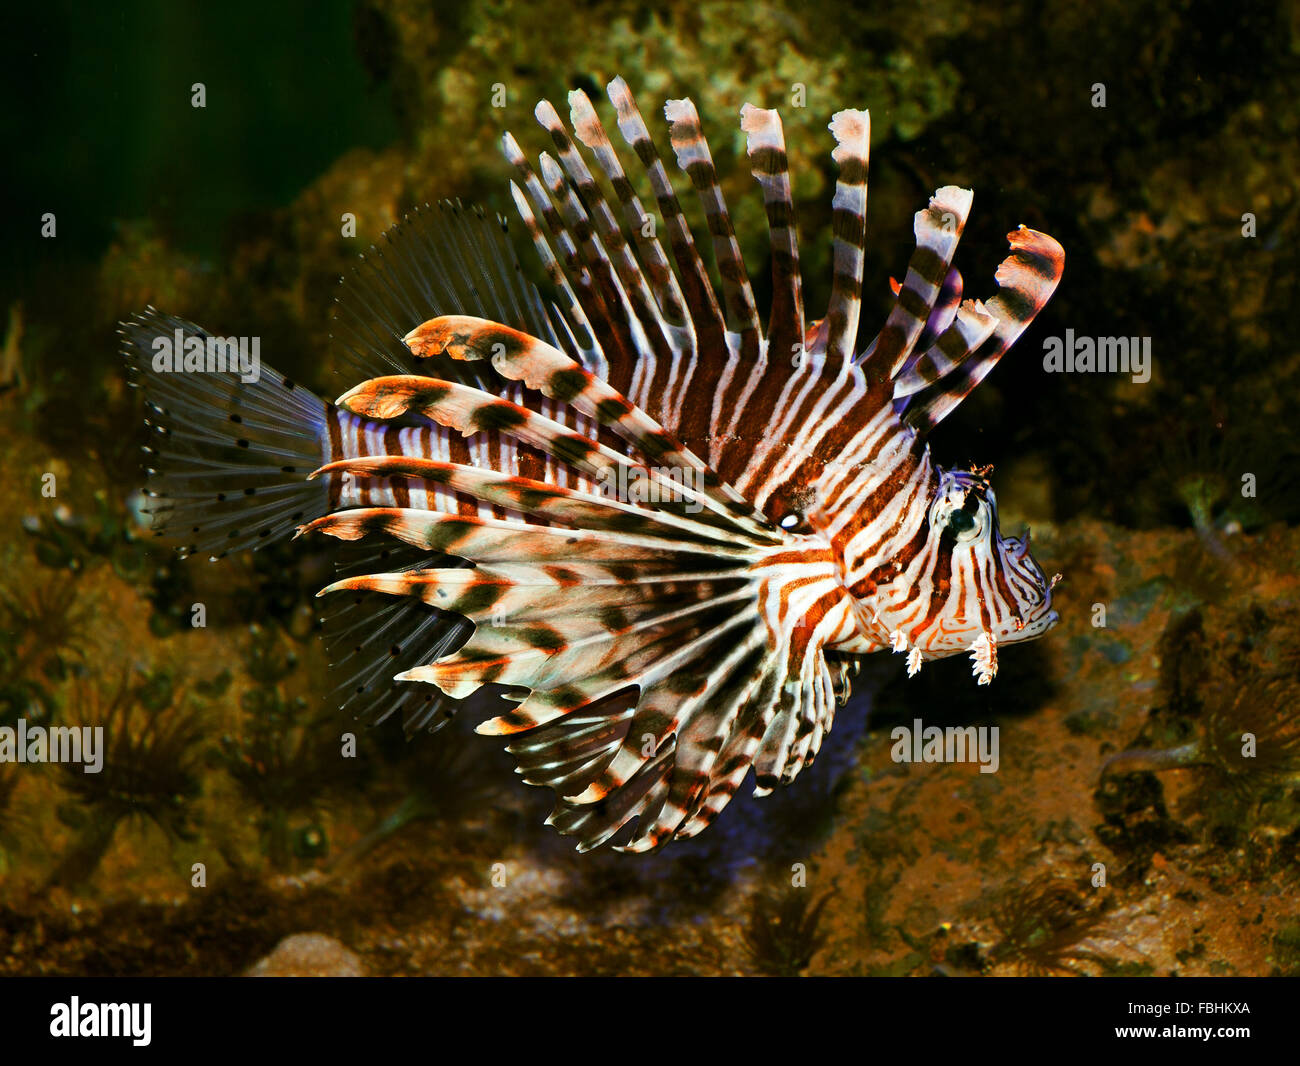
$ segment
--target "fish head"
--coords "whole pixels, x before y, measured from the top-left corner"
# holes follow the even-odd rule
[[[975,654],[981,684],[996,673],[996,646],[1032,639],[1048,631],[1060,618],[1052,606],[1052,590],[1057,578],[1048,579],[1030,552],[1028,530],[1022,537],[1004,537],[999,528],[996,497],[983,470],[939,470],[926,508],[924,525],[911,549],[874,570],[870,579],[848,587],[860,636],[875,647],[886,646],[909,655],[909,673],[915,673],[921,662],[970,651]]]
[[[1030,640],[1047,632],[1060,618],[1052,606],[1052,590],[1056,579],[1049,579],[1030,552],[1028,528],[1022,537],[1003,537],[999,525],[996,497],[984,471],[941,470],[927,515],[934,560],[930,575],[932,623],[916,635],[915,646],[935,657],[968,649],[984,635],[999,644]]]

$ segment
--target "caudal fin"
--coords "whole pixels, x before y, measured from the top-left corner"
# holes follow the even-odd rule
[[[153,534],[176,539],[182,556],[204,551],[215,559],[290,535],[296,527],[328,513],[328,486],[323,480],[309,481],[307,476],[328,459],[327,403],[246,353],[241,367],[235,348],[190,322],[149,309],[120,325],[124,354],[132,370],[132,385],[144,389],[150,435],[145,462]]]

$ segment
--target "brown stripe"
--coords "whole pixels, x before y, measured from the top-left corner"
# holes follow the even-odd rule
[[[393,495],[395,505],[400,508],[408,508],[410,504],[410,496],[409,485],[406,479],[398,477],[389,480],[389,485]],[[395,426],[388,426],[383,437],[387,454],[396,456],[403,454],[400,438],[400,429]]]
[[[459,433],[448,433],[449,457],[451,461],[463,465],[473,466],[469,449],[467,438]],[[471,517],[478,516],[478,502],[471,497],[457,492],[457,513],[462,516]]]
[[[951,593],[952,553],[949,539],[941,536],[931,574],[933,587],[926,615],[912,630],[911,636],[914,641],[920,631],[931,625],[943,611],[946,602]]]
[[[330,462],[336,462],[343,458],[340,420],[344,417],[342,410],[335,408],[330,411],[330,415],[327,419],[330,445]],[[340,504],[343,480],[343,474],[340,472],[329,474],[329,511],[337,510]]]
[[[359,457],[369,455],[365,440],[365,423],[358,418],[353,426],[356,437],[354,448],[354,454]],[[367,506],[371,504],[370,494],[371,490],[370,479],[362,477],[354,477],[354,483],[357,487],[359,506]]]

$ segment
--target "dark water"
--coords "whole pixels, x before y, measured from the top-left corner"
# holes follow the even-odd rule
[[[1229,877],[1293,900],[1300,866],[1294,690],[1300,387],[1294,323],[1300,158],[1300,23],[1291,4],[1176,3],[872,5],[583,4],[568,8],[365,0],[355,3],[26,7],[11,14],[3,63],[8,237],[0,263],[0,410],[4,421],[2,723],[112,721],[135,789],[125,801],[48,766],[0,766],[0,902],[9,930],[77,907],[132,906],[139,934],[106,944],[93,919],[9,955],[5,972],[110,972],[240,973],[289,932],[328,933],[356,948],[369,972],[519,972],[608,972],[800,971],[925,973],[933,957],[965,973],[1034,969],[1017,945],[1043,938],[997,921],[1018,900],[1056,899],[999,840],[1071,854],[1042,862],[1083,901],[1093,860],[1134,873],[1134,882],[1077,928],[1042,904],[1062,959],[1091,935],[1102,972],[1297,973],[1300,930],[1277,919],[1246,940],[1228,934],[1224,911],[1202,903],[1197,944],[1135,932],[1152,861],[1206,897]],[[734,122],[743,101],[781,110],[794,181],[810,318],[829,294],[831,113],[870,107],[873,127],[863,334],[883,320],[912,245],[911,215],[943,183],[974,187],[977,198],[958,258],[970,296],[989,298],[1008,232],[1020,223],[1051,233],[1067,250],[1064,282],[998,369],[932,437],[940,463],[993,463],[1005,529],[1031,522],[1047,569],[1065,572],[1063,626],[1039,644],[1010,651],[992,695],[974,690],[965,661],[939,664],[904,685],[896,661],[871,666],[814,771],[762,804],[741,796],[704,837],[650,858],[574,854],[543,822],[545,799],[517,783],[494,742],[362,736],[356,768],[338,770],[339,717],[331,717],[310,599],[329,572],[310,550],[277,547],[214,570],[144,542],[135,515],[143,416],[117,356],[116,322],[150,303],[229,335],[259,335],[267,362],[332,396],[354,383],[335,376],[327,318],[339,275],[412,205],[455,196],[513,215],[498,137],[510,128],[533,156],[548,144],[530,115],[534,101],[584,87],[611,124],[599,87],[622,73],[666,152],[660,100],[690,95],[702,116],[762,307],[769,296],[761,205]],[[999,724],[1035,739],[1027,777],[888,793],[887,728],[923,713],[938,723]],[[781,961],[744,941],[799,865],[833,901]],[[1124,373],[1047,372],[1049,345],[1064,337],[1125,338],[1150,354],[1149,381]],[[1214,761],[1222,731],[1259,733],[1273,762],[1256,778]],[[1184,752],[1172,777],[1136,763],[1115,787],[1097,784],[1104,759],[1123,749]],[[194,952],[158,909],[178,897],[190,921],[231,933]],[[969,802],[972,820],[950,849],[927,818]],[[909,881],[942,851],[946,864],[911,907]],[[376,883],[387,893],[377,926],[358,917]],[[310,905],[290,908],[284,878],[307,878]],[[695,930],[679,955],[654,930]],[[1108,937],[1145,944],[1134,957],[1096,944]],[[1231,693],[1259,683],[1249,717]],[[196,862],[215,890],[192,890]],[[427,945],[456,942],[453,964]],[[929,938],[947,922],[948,955]],[[1011,830],[993,810],[1024,813]]]

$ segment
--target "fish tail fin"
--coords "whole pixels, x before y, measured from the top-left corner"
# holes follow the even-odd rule
[[[153,535],[175,539],[183,557],[203,551],[215,559],[291,535],[296,527],[329,512],[329,484],[307,476],[330,457],[327,421],[331,405],[249,355],[249,343],[238,358],[235,342],[213,336],[193,323],[149,309],[121,324],[119,331],[135,387],[143,388],[151,433],[145,461]]]

